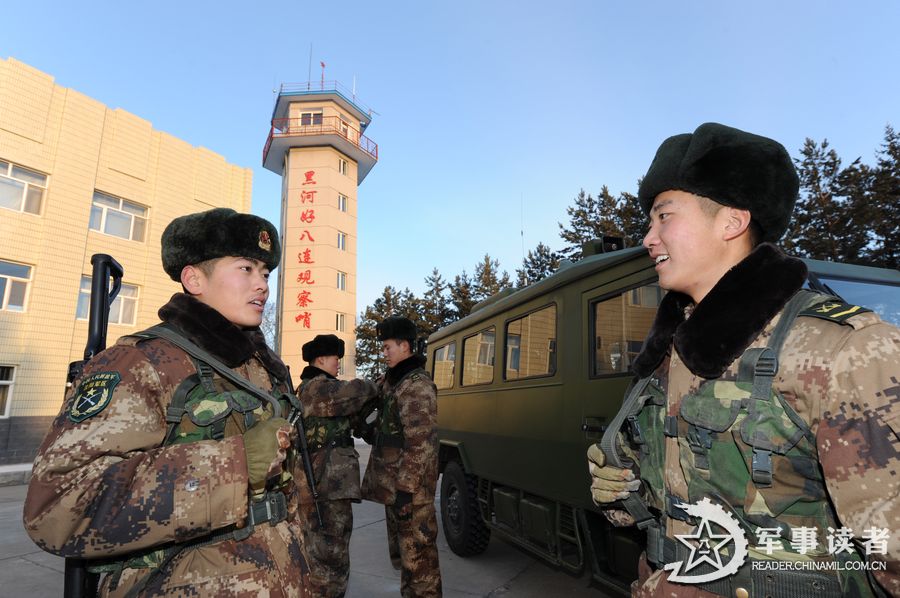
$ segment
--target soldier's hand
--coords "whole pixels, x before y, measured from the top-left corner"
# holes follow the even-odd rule
[[[286,457],[288,449],[291,445],[291,435],[292,427],[286,419],[280,418],[271,418],[265,421],[259,422],[244,433],[243,437],[247,463],[249,483],[254,490],[262,489],[268,479],[281,473],[282,469],[282,464]]]
[[[399,520],[404,521],[409,520],[412,515],[412,493],[397,490],[394,506]]]
[[[638,491],[640,485],[640,480],[636,478],[632,470],[606,465],[606,458],[599,444],[592,444],[587,451],[591,481],[591,493],[593,501],[598,506],[627,498],[630,492]]]

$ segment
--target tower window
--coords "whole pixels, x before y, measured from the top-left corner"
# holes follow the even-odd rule
[[[346,290],[347,274],[343,272],[337,271],[337,288],[340,290]]]
[[[318,125],[322,125],[323,121],[323,114],[321,110],[319,111],[315,111],[305,112],[301,113],[300,120],[301,126]]]
[[[336,331],[345,331],[345,314],[341,313],[336,313]]]
[[[345,175],[349,174],[348,173],[348,165],[347,161],[341,158],[339,158],[339,170],[340,174]]]
[[[337,232],[337,245],[340,250],[347,251],[347,234],[342,232]]]
[[[348,206],[348,198],[342,194],[338,194],[338,209],[343,212],[347,212]]]

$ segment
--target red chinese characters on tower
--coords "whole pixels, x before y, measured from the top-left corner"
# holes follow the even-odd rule
[[[311,255],[311,249],[308,248],[298,253],[298,263],[303,264],[313,264],[314,262]]]
[[[311,312],[305,311],[295,316],[295,322],[302,322],[303,327],[308,329],[311,328]]]
[[[313,178],[315,175],[315,171],[311,170],[304,173],[305,179],[302,185],[316,184],[316,182]]]
[[[310,203],[314,203],[314,198],[318,190],[303,190],[300,194],[301,203],[303,204]]]
[[[303,284],[311,285],[315,282],[312,278],[312,274],[310,268],[300,272],[297,277],[297,282]]]
[[[309,240],[311,242],[315,242],[315,240],[309,231],[304,229],[300,236],[300,241],[302,241],[305,239]]]
[[[311,209],[306,210],[302,210],[300,218],[301,222],[306,223],[311,223],[315,221],[315,210]]]
[[[308,290],[304,290],[297,294],[297,306],[303,308],[307,308],[312,301],[311,294]]]

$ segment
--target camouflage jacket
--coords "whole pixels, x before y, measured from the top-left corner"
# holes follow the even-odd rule
[[[398,490],[412,494],[414,504],[426,504],[433,501],[438,477],[438,445],[436,428],[437,414],[437,390],[428,373],[423,368],[425,357],[415,355],[389,369],[379,383],[382,401],[376,425],[379,429],[370,457],[362,486],[363,498],[384,504],[393,504]],[[378,435],[393,426],[399,427],[400,444],[396,446],[387,446],[378,441]]]
[[[900,595],[900,481],[894,473],[900,461],[900,332],[868,311],[847,306],[835,311],[826,306],[804,312],[796,320],[783,345],[773,386],[807,425],[813,435],[827,494],[842,527],[852,529],[857,550],[861,552],[867,529],[889,529],[885,554],[872,554],[868,559],[885,561],[886,571],[875,571],[875,578],[892,595]],[[694,306],[686,295],[670,291],[660,306],[655,323],[633,368],[639,376],[655,375],[665,395],[665,415],[679,418],[681,400],[712,379],[732,381],[738,377],[738,363],[747,348],[765,347],[784,305],[803,283],[806,269],[799,260],[788,258],[769,245],[762,245],[724,277],[698,305]],[[688,486],[681,460],[693,457],[679,451],[679,438],[665,437],[663,488],[647,488],[647,497],[668,494],[687,502]],[[663,569],[642,576],[632,593],[642,596],[662,596],[685,591],[685,585],[667,583]],[[747,491],[747,500],[765,501],[768,510],[777,512],[777,504],[787,504],[792,489],[778,486],[779,471],[774,469],[772,486],[765,493]],[[665,529],[669,537],[691,533],[691,524],[670,518]],[[817,530],[819,546],[825,542],[826,530]],[[760,504],[736,505],[748,512]]]
[[[360,500],[360,488],[359,455],[353,446],[350,434],[350,416],[355,415],[366,402],[377,396],[378,390],[373,383],[363,379],[339,380],[314,366],[306,366],[301,375],[302,382],[297,391],[303,406],[304,424],[314,472],[316,487],[321,499],[329,500],[348,499]],[[309,504],[313,502],[301,463],[298,459],[294,466],[293,475],[297,481],[301,504]],[[344,439],[352,443],[348,447],[340,445]],[[332,446],[336,438],[338,445]]]
[[[246,420],[236,412],[229,415],[223,438],[161,446],[167,433],[166,410],[179,383],[197,371],[188,355],[165,340],[125,337],[90,361],[68,395],[39,450],[24,507],[24,525],[31,538],[43,549],[61,556],[117,560],[130,559],[158,548],[195,539],[246,520],[248,507],[248,476],[242,436]],[[213,597],[238,588],[253,594],[274,591],[276,595],[304,596],[306,573],[297,521],[287,520],[274,527],[260,525],[241,543],[229,539],[181,552],[141,595],[184,594]],[[219,313],[187,295],[177,294],[159,312],[162,320],[181,330],[190,340],[213,353],[240,374],[261,388],[271,388],[273,379],[286,379],[286,366],[268,349],[259,331],[245,332],[230,324]],[[103,595],[123,595],[150,569],[126,568],[114,591],[107,575],[100,590]],[[289,513],[297,512],[297,495],[293,483],[286,484]],[[264,419],[270,416],[266,405],[256,414]],[[229,384],[215,377],[216,387]]]

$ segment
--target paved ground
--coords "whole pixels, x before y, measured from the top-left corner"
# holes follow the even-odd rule
[[[463,559],[450,551],[441,532],[438,539],[444,594],[448,598],[487,597],[507,597],[540,598],[563,596],[567,598],[603,598],[602,592],[589,586],[588,575],[577,578],[534,559],[526,553],[496,538],[492,540],[486,552],[478,557]],[[40,551],[25,534],[21,524],[22,506],[26,491],[26,486],[0,486],[0,597],[48,598],[62,596],[63,560]],[[354,530],[351,542],[351,575],[347,598],[374,598],[399,596],[399,573],[394,571],[388,558],[383,506],[365,502],[354,506]],[[358,447],[365,463],[369,447]]]

